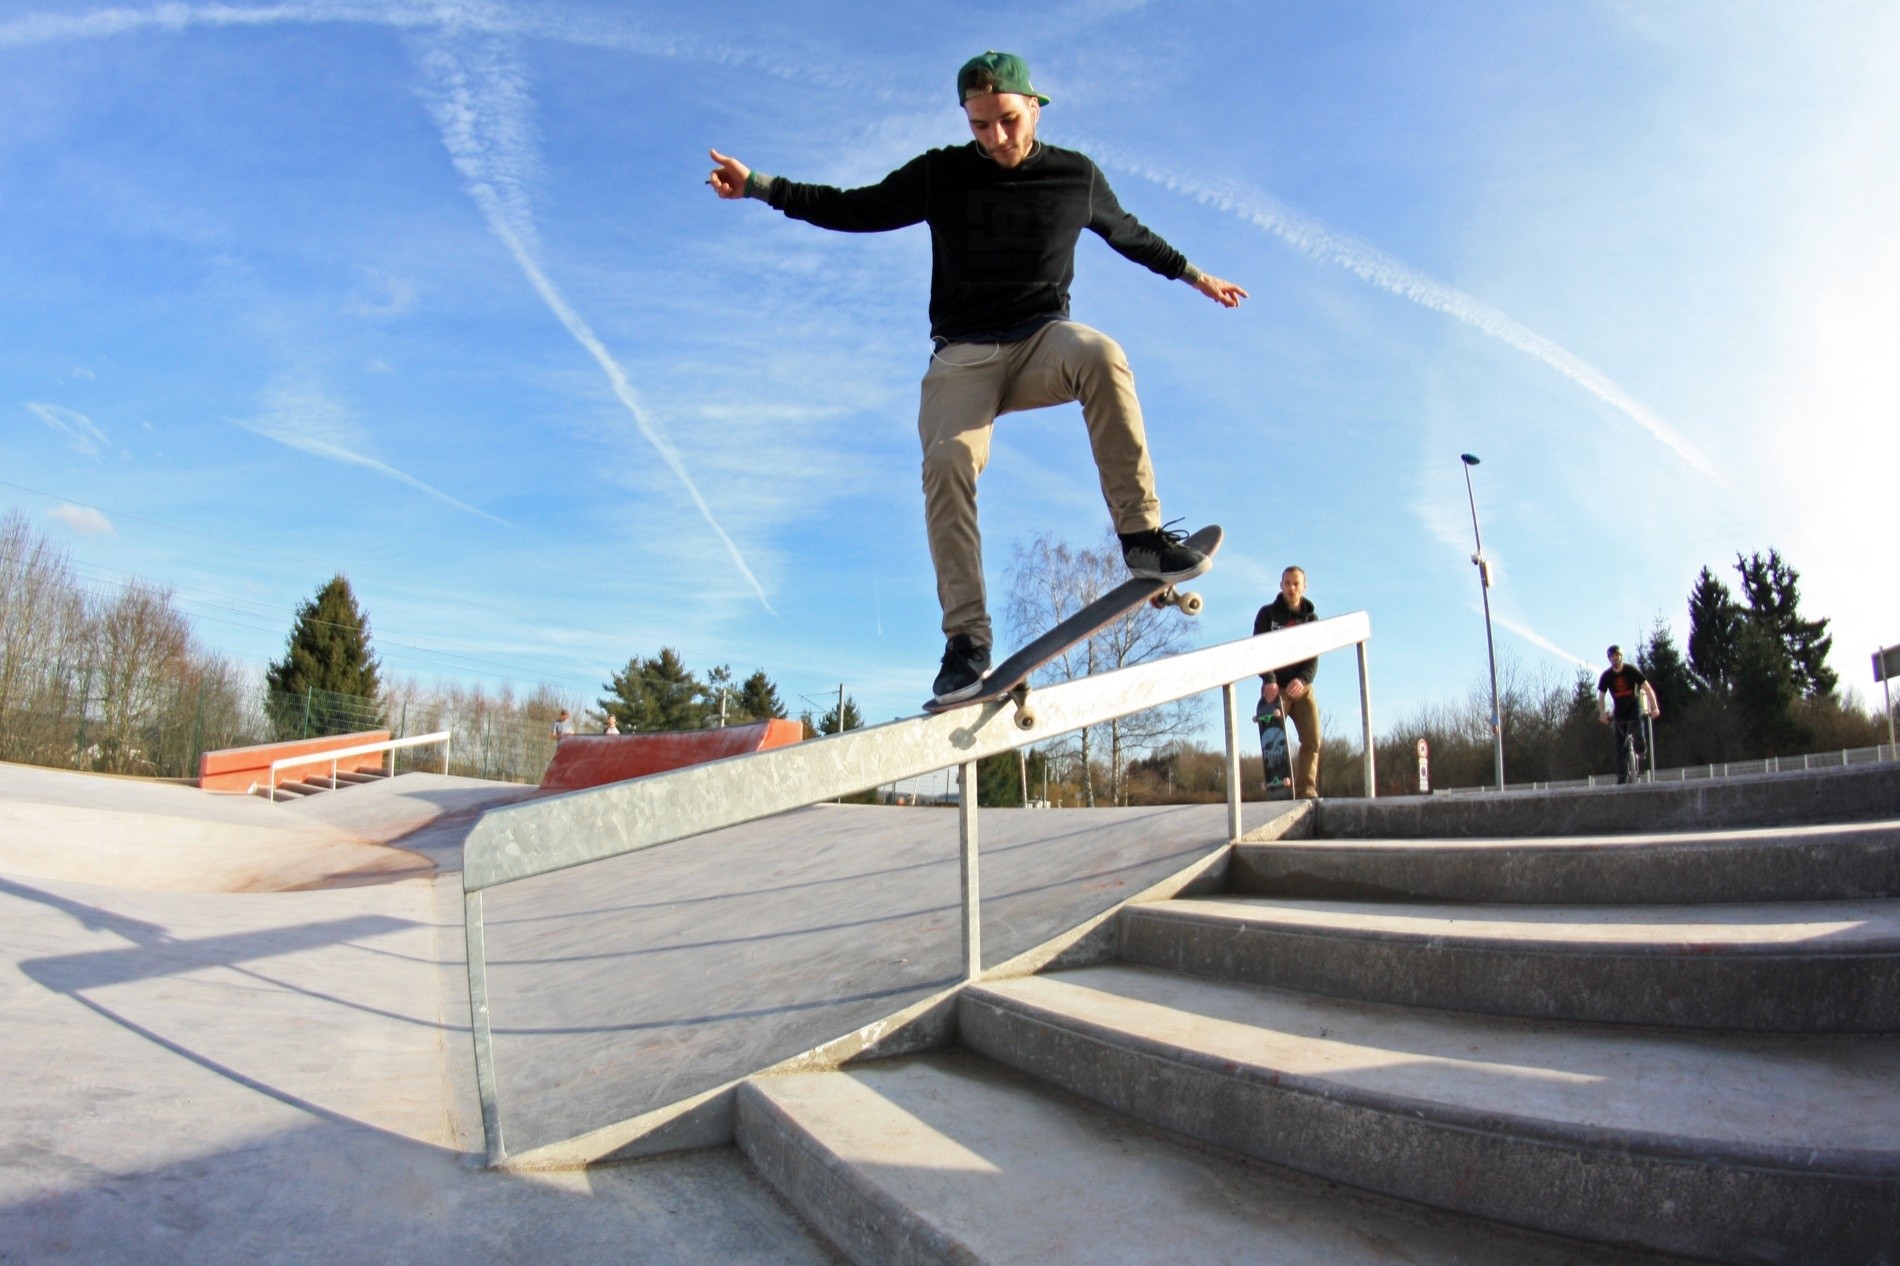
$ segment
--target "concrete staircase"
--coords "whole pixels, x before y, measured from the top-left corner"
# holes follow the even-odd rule
[[[858,1263],[959,1262],[1579,1263],[1696,1260],[1867,1266],[1900,1263],[1900,1008],[1900,818],[1891,791],[1871,797],[1887,821],[1748,827],[1746,810],[1703,809],[1727,829],[1469,839],[1471,821],[1499,821],[1497,806],[1414,801],[1395,838],[1324,838],[1331,830],[1368,831],[1367,806],[1323,806],[1296,828],[1312,838],[1243,843],[1179,899],[1123,908],[1110,930],[1040,975],[972,984],[957,999],[958,1049],[830,1071],[755,1078],[740,1089],[736,1140],[755,1166],[833,1244]],[[1615,827],[1635,802],[1601,790],[1542,796],[1545,829]],[[1682,822],[1691,812],[1651,798],[1649,819]]]

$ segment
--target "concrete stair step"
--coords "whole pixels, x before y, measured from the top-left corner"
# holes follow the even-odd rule
[[[1792,1033],[1900,1033],[1900,901],[1762,904],[1747,906],[1456,906],[1232,897],[1187,899],[1130,906],[1119,914],[1119,959],[1197,976],[1381,1002],[1543,1019]]]
[[[1859,1036],[1716,1035],[1515,1020],[1336,999],[1117,965],[971,986],[959,998],[958,1029],[964,1047],[1149,1124],[1246,1155],[1392,1196],[1563,1235],[1722,1261],[1819,1264],[1900,1261],[1900,1042]]]
[[[1506,839],[1289,840],[1237,846],[1229,882],[1236,891],[1297,898],[1575,904],[1656,903],[1678,904],[1842,900],[1900,897],[1900,821],[1863,824],[1652,834]]]
[[[780,1193],[853,1261],[878,1266],[894,1263],[1158,1263],[1273,1263],[1333,1266],[1402,1261],[1430,1265],[1560,1266],[1667,1261],[1651,1254],[1615,1251],[1444,1214],[1193,1145],[1025,1080],[988,1061],[954,1053],[873,1064],[841,1071],[755,1078],[741,1088],[737,1112],[737,1144]]]

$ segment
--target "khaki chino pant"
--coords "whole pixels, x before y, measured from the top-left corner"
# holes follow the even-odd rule
[[[919,419],[926,522],[946,637],[965,634],[982,646],[993,642],[986,601],[976,503],[976,481],[987,463],[994,420],[1003,414],[1074,402],[1080,402],[1103,492],[1117,531],[1127,533],[1159,528],[1161,519],[1132,372],[1118,343],[1080,322],[1058,321],[1017,343],[952,343],[937,348],[922,383]]]
[[[1310,685],[1299,699],[1289,698],[1282,687],[1280,698],[1287,719],[1293,723],[1299,738],[1299,752],[1292,769],[1294,795],[1298,798],[1316,798],[1319,794],[1317,785],[1321,749],[1320,714],[1314,692]]]

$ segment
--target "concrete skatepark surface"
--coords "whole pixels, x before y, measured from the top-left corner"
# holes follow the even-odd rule
[[[460,841],[482,809],[533,789],[422,773],[279,805],[159,784],[0,764],[0,1191],[0,1262],[516,1261],[829,1262],[837,1260],[728,1147],[585,1171],[525,1175],[484,1170],[467,1025],[458,866]],[[759,1057],[795,1053],[948,984],[957,956],[956,814],[939,810],[824,807],[516,886],[490,906],[501,1097],[547,1137],[751,1071]],[[1139,891],[1222,842],[1223,806],[984,815],[985,961],[1004,959]]]

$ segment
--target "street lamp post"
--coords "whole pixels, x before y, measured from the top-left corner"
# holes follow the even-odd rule
[[[1479,464],[1479,458],[1469,453],[1461,454],[1473,523],[1476,551],[1470,558],[1479,571],[1485,621],[1491,696],[1491,727],[1493,732],[1495,773],[1498,790],[1503,791],[1505,784],[1501,713],[1499,706],[1495,652],[1488,595],[1491,584],[1491,569],[1483,554],[1481,536],[1469,469]]]

